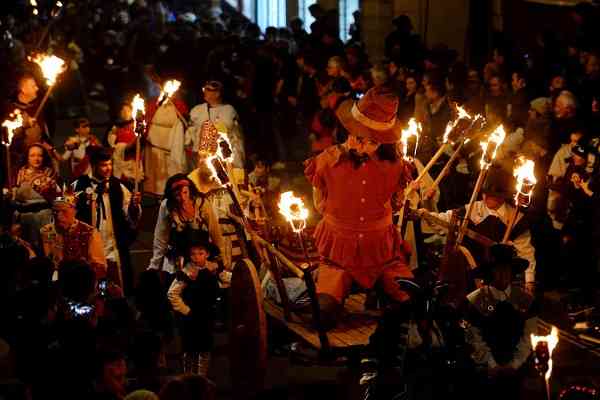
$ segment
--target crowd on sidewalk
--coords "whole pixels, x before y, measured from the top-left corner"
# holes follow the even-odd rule
[[[331,263],[322,267],[318,287],[323,314],[332,327],[353,281],[369,290],[382,275],[387,293],[399,302],[407,298],[392,282],[397,276],[411,277],[417,269],[432,268],[430,243],[445,243],[447,229],[411,220],[402,239],[390,223],[407,199],[419,217],[434,217],[449,225],[456,210],[462,219],[480,170],[481,149],[476,139],[464,145],[446,177],[434,186],[434,181],[460,143],[453,143],[414,190],[416,197],[404,199],[403,194],[446,139],[447,127],[459,119],[459,105],[472,116],[481,115],[490,131],[501,125],[507,133],[468,221],[470,229],[500,243],[514,208],[514,162],[522,157],[534,161],[537,181],[529,207],[517,218],[508,246],[490,251],[471,237],[464,242],[478,266],[512,266],[504,275],[482,271],[483,282],[469,282],[459,293],[473,323],[467,339],[474,350],[473,362],[498,375],[521,368],[530,353],[521,340],[531,331],[536,296],[549,288],[577,291],[580,305],[595,305],[600,271],[600,123],[600,48],[597,43],[600,10],[588,3],[579,4],[563,17],[578,28],[573,39],[543,31],[534,48],[525,48],[523,38],[497,39],[485,65],[469,65],[443,43],[429,49],[415,32],[408,15],[394,17],[392,31],[385,39],[385,60],[371,60],[361,39],[359,10],[346,44],[340,40],[337,11],[310,6],[314,22],[308,27],[297,17],[288,26],[262,29],[231,8],[215,14],[214,9],[186,1],[146,0],[128,1],[65,1],[56,14],[50,1],[16,6],[0,20],[0,61],[3,120],[18,109],[24,120],[8,147],[3,145],[3,160],[10,158],[10,169],[3,168],[1,253],[4,260],[0,309],[0,338],[10,346],[15,374],[24,389],[22,398],[70,398],[127,399],[215,398],[216,389],[209,377],[215,323],[227,317],[220,299],[226,298],[233,265],[248,254],[248,232],[237,225],[246,218],[258,230],[265,219],[277,218],[276,204],[282,184],[276,172],[307,159],[305,174],[315,189],[315,210],[322,216],[313,250]],[[129,251],[140,229],[145,197],[159,203],[150,264],[136,277]],[[497,354],[491,342],[484,303],[513,303],[520,328]],[[43,74],[29,56],[35,53],[53,54],[67,61],[47,104]],[[422,125],[414,161],[402,157],[398,133],[413,119]],[[163,356],[177,336],[184,375],[170,376]],[[224,170],[233,183],[228,190],[210,160],[217,148],[228,160]],[[64,142],[57,140],[57,120],[73,120],[73,128]],[[166,101],[161,93],[167,80],[179,80],[181,87]],[[133,115],[132,100],[137,93],[146,101],[145,116]],[[101,132],[97,105],[105,105],[111,123]],[[400,261],[397,270],[388,265],[390,260]]]

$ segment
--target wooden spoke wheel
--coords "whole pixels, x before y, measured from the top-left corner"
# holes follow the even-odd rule
[[[233,391],[235,399],[251,399],[256,397],[264,387],[267,358],[266,319],[263,307],[263,297],[257,272],[253,263],[248,259],[244,259],[237,262],[233,269],[231,284],[231,320],[230,343],[230,365]]]

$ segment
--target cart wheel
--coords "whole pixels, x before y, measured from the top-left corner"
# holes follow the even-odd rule
[[[231,284],[231,321],[230,344],[230,364],[234,396],[235,400],[254,399],[264,387],[267,356],[266,327],[266,319],[263,307],[263,298],[259,280],[254,264],[248,259],[244,259],[237,262],[233,269]]]

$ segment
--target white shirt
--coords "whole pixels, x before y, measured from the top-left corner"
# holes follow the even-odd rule
[[[535,270],[536,266],[535,253],[535,249],[531,242],[531,234],[528,229],[512,241],[518,256],[528,261],[529,265],[525,273],[525,279],[526,283],[535,282]],[[473,209],[469,220],[475,225],[479,224],[489,216],[495,216],[499,218],[504,225],[508,226],[511,215],[514,209],[513,207],[505,203],[496,210],[489,209],[486,205],[484,201],[476,201],[473,206]],[[452,210],[441,213],[431,213],[435,216],[450,223]],[[515,226],[523,217],[523,214],[519,213],[515,222]]]

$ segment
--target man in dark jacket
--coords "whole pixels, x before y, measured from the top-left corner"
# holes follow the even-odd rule
[[[130,294],[133,287],[133,272],[129,252],[129,248],[135,239],[138,223],[141,217],[141,196],[139,192],[133,194],[113,175],[112,160],[112,150],[97,146],[92,146],[88,148],[92,169],[92,174],[82,176],[74,182],[74,190],[79,193],[77,205],[77,218],[95,227],[100,231],[104,244],[104,250],[108,264],[108,277],[116,283],[123,287],[125,293]]]

